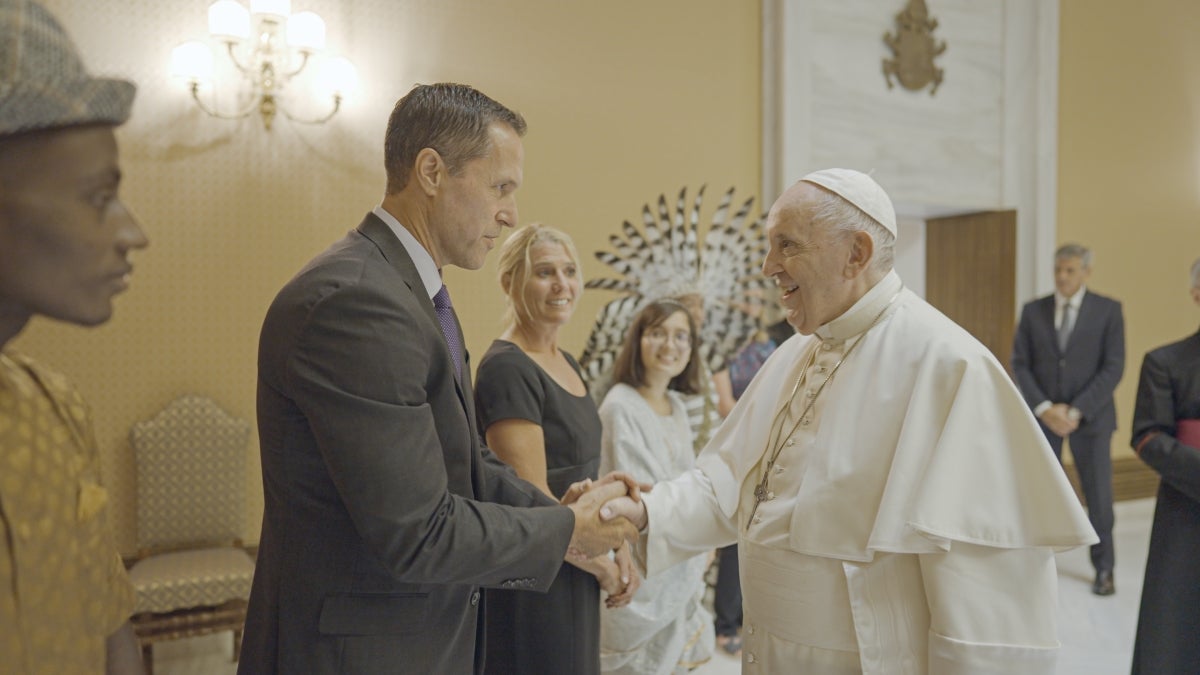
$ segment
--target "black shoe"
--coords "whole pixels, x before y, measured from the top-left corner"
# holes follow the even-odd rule
[[[1097,572],[1092,588],[1092,592],[1096,595],[1101,596],[1107,596],[1115,594],[1115,586],[1111,569]]]

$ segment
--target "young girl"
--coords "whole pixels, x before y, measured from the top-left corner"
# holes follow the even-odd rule
[[[599,408],[602,426],[601,473],[620,469],[651,483],[672,478],[692,468],[694,458],[691,434],[682,394],[699,392],[698,332],[687,307],[675,300],[664,299],[651,303],[636,316],[613,370],[614,385]],[[713,617],[702,605],[706,556],[701,554],[645,580],[629,606],[601,611],[601,670],[626,675],[664,675],[686,672],[710,659],[714,645]]]

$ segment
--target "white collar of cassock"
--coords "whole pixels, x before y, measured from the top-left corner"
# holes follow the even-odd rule
[[[893,269],[853,305],[850,309],[831,321],[819,327],[815,334],[823,341],[841,342],[862,333],[869,328],[902,286],[902,281]]]

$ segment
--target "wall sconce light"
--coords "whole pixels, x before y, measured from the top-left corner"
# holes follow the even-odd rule
[[[291,14],[291,0],[250,0],[249,12],[239,0],[217,0],[208,9],[209,29],[212,38],[224,44],[226,54],[242,80],[237,106],[231,111],[223,111],[216,101],[207,104],[200,94],[201,87],[215,82],[215,57],[212,49],[205,42],[193,41],[177,46],[172,53],[172,73],[188,82],[193,100],[208,115],[224,119],[242,119],[257,111],[269,131],[276,114],[281,113],[290,120],[310,124],[321,124],[332,118],[339,110],[345,93],[355,85],[356,75],[352,64],[343,57],[321,57],[325,44],[325,22],[316,14],[308,11]],[[312,65],[318,88],[333,99],[329,113],[309,117],[293,114],[285,105],[283,91],[293,79]],[[256,30],[250,31],[253,18]]]

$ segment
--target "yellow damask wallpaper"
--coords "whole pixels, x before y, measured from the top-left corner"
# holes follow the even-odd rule
[[[168,76],[171,48],[186,40],[206,37],[208,0],[44,0],[76,39],[92,71],[131,78],[140,85],[132,119],[119,133],[126,180],[121,190],[151,238],[150,248],[134,256],[134,280],[110,324],[91,331],[37,319],[14,345],[68,374],[93,406],[107,481],[113,491],[115,529],[123,552],[132,553],[134,536],[134,475],[128,436],[131,423],[151,415],[182,392],[204,393],[238,416],[253,421],[257,339],[263,314],[276,290],[307,261],[358,222],[383,194],[382,136],[392,104],[416,82],[455,81],[470,83],[527,116],[525,183],[519,194],[521,222],[543,221],[572,233],[585,260],[585,272],[600,273],[590,251],[606,246],[606,235],[661,192],[708,183],[712,190],[737,185],[740,194],[757,194],[760,158],[759,3],[721,0],[610,0],[593,4],[545,0],[293,0],[293,11],[313,10],[327,20],[329,46],[347,56],[358,68],[359,86],[329,125],[308,128],[279,119],[267,134],[255,117],[233,123],[206,117],[189,101],[185,87]],[[499,331],[502,302],[492,261],[480,272],[453,270],[447,275],[472,353],[480,356]],[[246,540],[257,542],[262,500],[256,438],[251,437]],[[586,296],[563,346],[581,352],[593,316],[607,298],[599,292]]]
[[[360,84],[339,115],[325,127],[305,127],[280,120],[269,134],[253,118],[234,123],[204,117],[166,72],[172,47],[205,34],[208,0],[44,0],[74,35],[93,70],[135,79],[140,86],[132,121],[119,132],[127,179],[123,191],[153,240],[149,249],[136,255],[134,280],[111,323],[93,331],[37,320],[15,345],[70,375],[94,408],[106,479],[114,494],[117,537],[125,553],[132,552],[135,521],[129,427],[185,391],[208,394],[235,415],[254,420],[256,341],[263,313],[275,292],[302,264],[350,228],[378,201],[383,187],[381,139],[390,105],[415,83],[450,80],[471,83],[527,116],[525,183],[519,194],[522,222],[543,221],[574,235],[589,275],[602,273],[591,255],[622,220],[639,218],[641,204],[667,192],[708,183],[710,195],[734,185],[741,196],[758,193],[761,160],[760,7],[755,0],[611,0],[589,3],[548,0],[293,0],[293,10],[315,10],[328,21],[329,44],[356,63]],[[1117,396],[1121,428],[1114,439],[1114,453],[1125,452],[1138,366],[1145,351],[1196,329],[1198,315],[1186,296],[1186,267],[1200,252],[1200,49],[1190,28],[1200,24],[1200,6],[1188,0],[1149,0],[1136,7],[1114,0],[1061,0],[1058,241],[1079,240],[1092,246],[1098,255],[1092,286],[1125,301],[1129,363]],[[495,284],[493,259],[481,272],[450,271],[447,276],[473,353],[479,355],[500,331],[502,296]],[[581,352],[592,318],[609,295],[590,291],[565,336],[565,348]],[[246,539],[256,542],[262,503],[256,439],[251,437]]]

